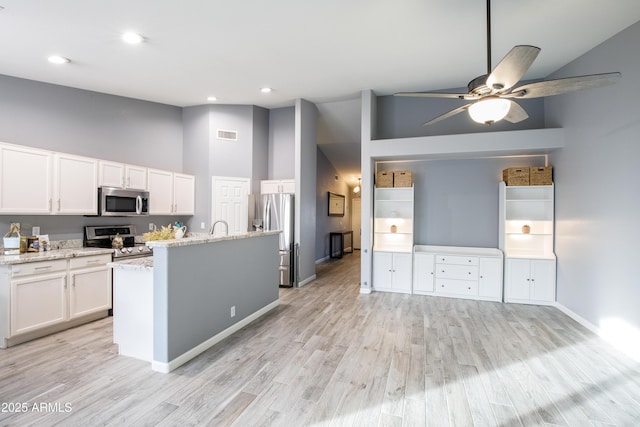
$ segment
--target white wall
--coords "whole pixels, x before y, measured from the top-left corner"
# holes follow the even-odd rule
[[[614,86],[548,98],[546,102],[547,124],[565,128],[565,148],[552,155],[550,159],[554,167],[556,190],[556,251],[558,259],[558,302],[597,327],[604,328],[613,321],[618,323],[617,330],[623,332],[625,327],[640,329],[640,281],[638,274],[638,243],[640,239],[640,168],[638,164],[640,157],[640,109],[638,103],[640,94],[640,23],[636,23],[549,77],[560,77],[617,71],[622,72],[622,79]],[[637,341],[640,335],[626,337],[626,341]]]

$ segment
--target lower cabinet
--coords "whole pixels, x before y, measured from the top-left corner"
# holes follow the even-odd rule
[[[549,305],[554,303],[556,299],[556,260],[548,259],[507,258],[505,272],[505,302]]]
[[[374,290],[379,291],[406,293],[411,293],[412,287],[412,253],[388,252],[373,251],[373,286]]]
[[[502,302],[503,293],[503,256],[501,251],[493,248],[473,248],[417,245],[414,252],[413,293],[418,294]]]
[[[111,307],[111,273],[106,264],[112,259],[110,254],[34,262],[0,266],[0,308],[7,315],[0,315],[0,348],[58,331],[99,317]]]

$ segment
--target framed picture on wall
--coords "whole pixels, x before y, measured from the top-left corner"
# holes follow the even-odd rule
[[[328,192],[328,216],[345,216],[345,196],[330,192]]]

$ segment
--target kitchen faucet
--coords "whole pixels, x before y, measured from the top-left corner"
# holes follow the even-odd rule
[[[223,223],[226,227],[226,235],[228,235],[229,227],[228,223],[224,220],[216,220],[212,225],[210,229],[209,234],[212,235],[214,234],[215,226],[219,223]]]

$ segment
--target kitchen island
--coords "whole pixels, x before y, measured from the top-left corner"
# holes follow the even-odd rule
[[[278,231],[272,232],[256,232],[220,237],[205,235],[172,240],[146,242],[153,250],[153,257],[128,260],[109,264],[114,270],[114,342],[119,344],[121,354],[151,361],[153,371],[169,372],[188,361],[278,305],[279,280],[278,271]]]

